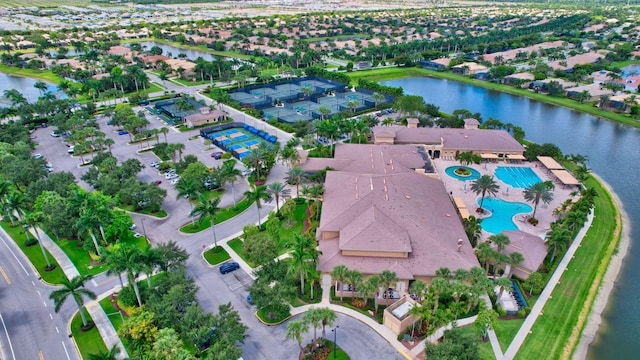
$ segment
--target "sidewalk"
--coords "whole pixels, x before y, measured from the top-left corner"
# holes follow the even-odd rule
[[[38,228],[38,232],[40,240],[43,245],[54,258],[62,269],[65,275],[68,279],[72,279],[80,275],[79,271],[77,269],[66,254],[61,249],[42,229]],[[36,238],[34,231],[30,229],[30,233]]]
[[[594,211],[592,209],[586,222],[567,251],[545,287],[538,300],[533,307],[530,314],[527,317],[502,358],[506,360],[513,359],[516,355],[537,319],[542,313],[544,306],[549,298],[574,255],[581,243],[584,237],[591,226],[594,216]]]
[[[129,357],[115,329],[109,319],[107,315],[99,304],[98,301],[110,295],[110,292],[106,292],[100,297],[97,300],[85,305],[85,307],[93,320],[108,350],[111,349],[114,345],[120,348],[119,358],[123,359]]]

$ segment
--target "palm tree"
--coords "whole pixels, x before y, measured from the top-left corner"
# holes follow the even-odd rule
[[[558,251],[562,251],[566,249],[567,246],[571,239],[571,232],[567,229],[559,225],[553,224],[550,232],[546,235],[545,239],[549,248],[553,250],[552,256],[550,262],[553,263]]]
[[[298,271],[300,276],[300,293],[304,294],[305,269],[308,265],[308,261],[311,260],[311,253],[313,242],[311,238],[297,233],[289,244],[292,249],[289,254],[292,260],[290,270],[294,272]]]
[[[491,248],[489,244],[485,242],[481,242],[475,249],[477,257],[480,262],[484,263],[485,267],[485,274],[488,274],[488,270],[489,262],[494,255],[495,251]]]
[[[39,212],[34,213],[25,214],[23,221],[31,228],[35,231],[37,240],[41,249],[43,255],[47,264],[46,270],[49,271],[55,267],[51,263],[48,256],[47,252],[45,249],[39,233],[38,228],[43,218],[43,214]]]
[[[231,183],[232,193],[234,208],[236,205],[235,189],[234,185],[237,180],[242,174],[242,173],[239,169],[235,168],[236,162],[237,161],[231,160],[223,162],[222,171],[223,177],[227,182]]]
[[[287,172],[287,175],[286,180],[288,184],[297,186],[296,187],[296,197],[299,197],[299,186],[302,181],[306,178],[306,172],[300,167],[297,166],[292,168]]]
[[[167,134],[169,131],[170,130],[166,127],[161,127],[159,131],[163,134],[165,139],[165,143],[167,143]]]
[[[36,81],[33,86],[35,88],[39,90],[40,96],[47,90],[48,86],[45,82],[41,81]]]
[[[258,186],[252,185],[250,190],[245,191],[244,195],[250,203],[255,201],[258,212],[258,226],[262,225],[261,224],[261,217],[260,210],[262,207],[261,201],[271,201],[272,197],[266,190],[266,186],[262,185]]]
[[[536,213],[538,205],[541,199],[545,204],[553,200],[553,194],[551,190],[544,182],[538,182],[525,189],[523,193],[525,200],[534,204],[534,211],[532,217],[534,220]]]
[[[87,297],[91,299],[96,299],[96,293],[84,288],[84,283],[92,278],[89,276],[84,276],[80,275],[70,280],[65,277],[62,280],[62,288],[55,290],[50,294],[49,298],[54,301],[55,307],[55,312],[58,313],[61,307],[69,296],[72,296],[78,307],[82,320],[83,328],[88,328],[88,323],[85,315],[83,309],[84,300],[83,297]]]
[[[495,181],[493,177],[487,175],[483,175],[476,180],[472,182],[470,189],[477,195],[481,195],[481,203],[480,201],[478,212],[482,212],[484,211],[482,207],[485,196],[487,193],[494,196],[498,193],[499,185]]]
[[[89,354],[88,360],[117,360],[117,355],[121,352],[120,348],[116,345],[114,345],[107,351],[101,351],[97,353],[93,354]]]
[[[126,259],[122,256],[125,254],[121,251],[117,251],[121,244],[116,244],[112,249],[104,252],[101,260],[105,262],[106,266],[108,267],[107,271],[107,275],[111,275],[116,274],[119,280],[121,288],[124,288],[124,284],[122,278],[121,273],[127,270],[125,265]]]
[[[353,294],[352,297],[355,298],[356,291],[363,277],[362,273],[356,270],[349,270],[345,276],[346,282],[352,286],[351,292],[352,290]]]
[[[291,189],[287,189],[283,183],[279,182],[273,182],[268,185],[267,188],[268,193],[274,197],[276,201],[276,215],[279,211],[279,199],[284,196],[289,195]]]
[[[256,172],[256,178],[260,180],[260,170],[263,166],[267,159],[267,152],[261,147],[259,147],[254,149],[243,159],[243,163],[249,167],[254,169]]]
[[[334,311],[329,308],[320,308],[320,314],[322,326],[322,336],[324,337],[326,333],[325,329],[327,325],[328,326],[331,327],[335,321],[337,317]]]
[[[133,287],[137,300],[138,306],[142,306],[142,301],[136,279],[137,276],[143,267],[143,255],[140,249],[134,246],[123,244],[119,246],[114,246],[114,251],[121,253],[116,256],[122,259],[122,266],[126,269],[128,284]]]
[[[27,102],[26,98],[17,90],[15,89],[7,89],[9,90],[4,90],[4,97],[8,99],[13,107],[16,107],[23,104],[26,104]]]
[[[195,222],[194,218],[192,214],[193,212],[193,204],[190,199],[196,198],[199,194],[199,187],[195,180],[190,178],[185,178],[187,179],[182,179],[176,184],[175,188],[178,192],[176,196],[176,200],[182,197],[186,197],[190,205],[191,209],[190,213],[192,221],[192,227],[195,226],[194,222]]]
[[[15,190],[11,190],[6,197],[4,206],[8,216],[11,221],[13,227],[15,226],[14,221],[14,214],[20,221],[20,214],[24,214],[26,206],[26,196],[21,192]]]
[[[302,335],[308,331],[308,324],[303,321],[292,321],[287,325],[287,329],[286,338],[289,339],[293,339],[297,341],[299,346],[301,352],[303,350],[302,343]]]
[[[94,244],[97,256],[101,256],[100,247],[94,232],[95,228],[99,225],[99,220],[97,216],[93,211],[88,209],[84,209],[81,213],[80,216],[75,225],[75,227],[78,231],[78,233],[84,235],[88,234],[92,240]]]
[[[331,274],[332,277],[335,281],[335,291],[338,291],[338,282],[340,282],[341,286],[342,287],[343,287],[345,279],[349,271],[347,267],[343,265],[338,265],[333,268],[333,270]],[[343,295],[341,290],[340,295],[340,300],[342,303],[343,299]]]
[[[326,118],[325,117],[331,114],[332,110],[325,106],[326,105],[321,105],[317,110],[321,115],[321,119],[322,121]]]
[[[385,96],[379,93],[375,92],[372,94],[372,98],[373,98],[375,103],[375,107],[377,107],[381,102],[385,100]]]
[[[182,156],[183,150],[187,147],[182,143],[178,143],[174,144],[174,146],[175,151],[177,151],[179,156],[179,160],[182,161]]]
[[[461,164],[463,166],[472,164],[474,161],[474,155],[470,152],[463,152],[458,155],[457,159]]]
[[[510,244],[510,240],[507,235],[500,233],[501,234],[497,234],[489,236],[488,240],[496,245],[497,248],[499,252],[503,252],[506,247],[506,246]]]
[[[322,310],[319,308],[314,307],[310,307],[302,316],[302,321],[309,325],[313,327],[314,331],[313,342],[315,343],[317,339],[317,334],[316,332],[317,328],[321,326],[323,317]]]
[[[437,278],[432,279],[431,285],[429,287],[429,291],[433,296],[434,300],[434,304],[432,312],[435,313],[438,308],[439,303],[440,295],[448,289],[449,283],[444,279],[439,277],[435,277]]]
[[[396,273],[389,270],[383,270],[383,272],[379,275],[381,283],[386,287],[382,290],[385,291],[389,288],[392,288],[393,283],[397,282],[398,280]]]
[[[475,248],[477,244],[477,240],[479,239],[482,234],[482,229],[480,224],[482,219],[478,219],[472,215],[467,218],[462,218],[462,222],[465,229],[465,232],[473,248]]]
[[[214,219],[215,215],[220,209],[218,206],[221,198],[216,198],[213,200],[209,200],[205,194],[198,194],[198,198],[196,206],[192,210],[189,215],[192,216],[199,216],[199,222],[203,222],[204,220],[208,218],[211,226],[214,240],[214,245],[217,249],[217,239],[215,229]]]
[[[524,261],[524,257],[521,253],[517,252],[512,252],[514,253],[509,254],[507,268],[505,271],[505,277],[509,277],[511,269]]]
[[[506,277],[500,277],[495,279],[495,285],[499,287],[499,292],[497,298],[500,299],[504,291],[504,290],[511,291],[512,289],[512,280]]]

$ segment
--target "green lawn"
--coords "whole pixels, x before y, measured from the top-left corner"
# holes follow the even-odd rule
[[[149,210],[151,209],[145,208],[138,210],[137,211],[134,205],[119,204],[118,207],[126,211],[142,214],[148,215],[159,218],[164,218],[168,216],[167,212],[163,209],[159,211],[154,213]]]
[[[76,344],[83,359],[87,359],[90,354],[95,354],[101,352],[105,352],[108,350],[98,330],[95,326],[90,330],[86,332],[81,331],[82,321],[80,314],[76,313],[71,324],[71,330]],[[92,321],[90,315],[84,310],[88,321]]]
[[[325,340],[325,342],[326,346],[330,348],[331,350],[327,359],[349,360],[350,359],[346,352],[342,350],[339,346],[336,346],[336,350],[334,355],[334,344],[333,342],[329,340]],[[327,335],[329,336],[328,332]]]
[[[524,322],[524,319],[514,319],[510,320],[498,320],[497,326],[494,330],[499,341],[501,348],[504,353],[520,328]]]
[[[244,211],[251,206],[252,202],[249,202],[245,199],[238,202],[236,207],[232,206],[228,208],[220,210],[214,217],[214,223],[218,224],[236,216]],[[184,233],[196,233],[207,229],[211,227],[210,225],[209,216],[202,220],[204,221],[199,221],[198,222],[196,218],[195,226],[192,226],[190,221],[187,225],[182,226],[179,230]]]
[[[302,203],[304,204],[297,205],[293,214],[290,224],[287,219],[281,220],[281,226],[279,232],[280,238],[278,243],[279,251],[279,256],[289,251],[289,247],[287,245],[288,242],[293,240],[295,235],[301,234],[304,227],[304,220],[306,213],[307,203]]]
[[[247,264],[253,268],[255,267],[255,264],[251,262],[247,259],[246,258],[243,251],[243,243],[241,239],[240,238],[236,238],[234,239],[227,242],[227,243],[232,250],[244,260]]]
[[[490,341],[482,342],[484,341],[480,340],[478,348],[479,355],[480,359],[487,360],[495,360],[496,358],[493,351]],[[480,336],[477,329],[476,329],[474,324],[470,324],[459,328],[462,333],[468,334],[472,334],[480,339]]]
[[[25,233],[21,233],[18,227],[12,228],[10,222],[1,221],[0,224],[27,257],[45,282],[56,285],[57,284],[61,284],[65,276],[64,272],[55,259],[47,250],[46,252],[51,264],[56,267],[50,272],[44,271],[47,265],[39,244],[29,247],[24,246],[26,239]]]
[[[49,82],[50,82],[56,85],[60,83],[63,79],[49,70],[41,70],[25,69],[13,67],[8,66],[0,64],[0,72],[13,75],[34,78]]]
[[[204,254],[204,259],[211,265],[216,265],[221,263],[231,258],[225,249],[220,246],[207,250]]]
[[[621,225],[620,213],[615,206],[609,193],[593,178],[589,178],[586,183],[586,187],[593,187],[597,189],[599,196],[595,198],[595,220],[560,280],[543,310],[544,314],[538,318],[531,331],[517,355],[516,359],[530,359],[545,354],[545,358],[554,359],[571,357],[592,307],[594,299],[613,254],[615,254],[620,237]]]
[[[358,71],[351,72],[346,74],[355,82],[362,77],[370,81],[383,81],[407,77],[426,76],[452,80],[519,96],[527,97],[534,100],[565,107],[617,122],[623,123],[631,126],[640,127],[640,121],[632,119],[630,115],[626,114],[619,114],[595,107],[593,102],[588,102],[580,103],[571,99],[560,97],[553,97],[545,94],[533,92],[527,89],[518,88],[511,86],[473,79],[466,76],[459,75],[448,72],[441,72],[418,68],[388,68]]]
[[[56,241],[60,247],[67,255],[81,274],[84,275],[95,275],[103,272],[107,270],[107,266],[103,264],[92,264],[91,257],[80,245],[80,241],[77,240],[60,239]],[[142,236],[137,238],[133,238],[125,243],[133,245],[142,250],[148,245],[148,241]]]
[[[199,85],[210,84],[211,82],[205,75],[205,79],[204,81],[195,79],[197,80],[196,81],[181,79],[178,77],[171,78],[172,81],[176,82],[185,86],[195,86]]]

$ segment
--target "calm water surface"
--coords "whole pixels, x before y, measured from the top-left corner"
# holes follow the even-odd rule
[[[15,76],[2,73],[0,73],[0,106],[4,107],[10,105],[10,103],[4,96],[4,90],[16,89],[30,102],[36,102],[40,94],[39,90],[32,86],[39,80],[31,78]],[[44,82],[48,84],[48,91],[51,91],[58,98],[66,98],[66,94],[61,91],[52,83]]]
[[[384,85],[403,87],[406,94],[423,96],[426,102],[435,104],[444,112],[450,113],[459,108],[481,113],[484,119],[491,117],[520,126],[526,131],[526,138],[538,143],[550,142],[559,146],[564,153],[588,155],[588,166],[608,183],[618,195],[630,219],[631,245],[608,305],[598,335],[590,348],[589,359],[638,359],[640,351],[640,280],[640,249],[640,225],[640,193],[637,188],[640,183],[640,167],[637,162],[640,157],[640,129],[614,123],[564,108],[545,104],[522,97],[515,96],[452,81],[432,78],[408,78],[383,82]]]
[[[199,57],[201,57],[207,61],[211,61],[217,59],[214,55],[200,51],[193,50],[180,48],[175,46],[165,44],[153,41],[144,41],[138,43],[146,50],[150,50],[152,47],[157,46],[163,50],[162,55],[174,58],[181,54],[181,53],[185,54],[187,59],[194,61]]]

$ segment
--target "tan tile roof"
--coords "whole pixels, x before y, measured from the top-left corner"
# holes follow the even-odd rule
[[[405,270],[396,272],[400,278],[411,279],[414,275],[433,276],[438,268],[443,267],[468,269],[479,264],[468,241],[462,225],[443,184],[438,180],[416,173],[413,169],[424,166],[424,161],[412,145],[371,145],[339,144],[336,149],[336,158],[352,161],[350,165],[339,171],[327,171],[323,204],[318,234],[320,238],[323,231],[339,232],[338,238],[319,240],[320,254],[319,270],[329,272],[337,265],[342,264],[367,274],[378,273],[394,267]],[[342,255],[341,250],[376,251],[384,252],[409,253],[408,258],[353,256]],[[464,242],[460,252],[456,251],[459,239]]]
[[[504,253],[509,254],[517,252],[523,255],[524,260],[518,267],[532,271],[536,271],[540,266],[547,255],[548,249],[543,239],[537,236],[518,230],[510,230],[502,232],[509,238],[511,243],[505,248]]]

